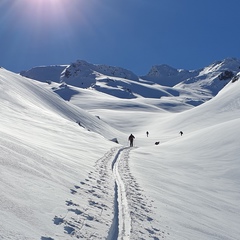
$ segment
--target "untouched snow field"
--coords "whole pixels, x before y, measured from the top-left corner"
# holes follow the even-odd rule
[[[92,90],[83,89],[69,101],[64,100],[50,90],[44,83],[25,78],[1,68],[0,73],[0,125],[0,240],[60,240],[77,239],[138,240],[142,239],[197,240],[238,240],[240,235],[240,187],[240,139],[240,81],[230,82],[211,100],[193,108],[186,106],[180,111],[171,112],[158,108],[156,104],[151,104],[152,100],[146,98],[122,99]],[[134,147],[129,148],[128,137],[131,133],[135,136]],[[120,144],[112,141],[116,137]],[[179,102],[179,109],[184,105]],[[183,137],[178,133],[183,130]],[[158,140],[160,145],[154,145]],[[145,131],[149,131],[148,138]]]

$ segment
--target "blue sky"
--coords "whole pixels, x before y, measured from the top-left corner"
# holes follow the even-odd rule
[[[239,18],[240,0],[234,0],[103,0],[1,0],[0,5],[0,66],[12,71],[17,72],[41,65],[70,64],[78,59],[87,61],[94,64],[104,64],[122,67],[132,71],[138,75],[145,75],[153,65],[166,64],[176,68],[193,69],[199,69],[215,61],[230,57],[240,58],[239,45],[240,45]]]

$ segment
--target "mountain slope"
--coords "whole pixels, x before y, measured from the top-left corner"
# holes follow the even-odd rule
[[[87,130],[95,132],[100,134],[108,139],[115,138],[117,134],[120,139],[123,138],[122,134],[113,129],[105,123],[98,118],[75,106],[65,101],[57,95],[42,87],[41,88],[41,84],[34,83],[30,80],[9,72],[3,69],[2,68],[1,73],[2,90],[4,94],[0,95],[3,100],[2,108],[6,108],[5,102],[9,102],[9,104],[16,104],[19,108],[11,110],[14,111],[21,112],[22,109],[25,114],[28,111],[40,112],[44,112],[50,119],[54,115],[59,118],[60,116],[71,122],[75,123],[79,125]],[[22,99],[24,101],[18,101]]]
[[[162,225],[171,228],[169,239],[207,239],[238,239],[239,233],[238,225],[240,208],[238,202],[240,196],[240,192],[238,188],[240,181],[239,175],[240,169],[239,154],[240,154],[238,137],[240,133],[238,126],[240,123],[240,81],[234,83],[230,83],[215,97],[211,100],[193,109],[164,118],[156,118],[152,119],[152,124],[148,127],[152,141],[158,138],[162,144],[160,147],[153,146],[136,149],[132,154],[131,168],[138,182],[142,184],[146,190],[148,195],[152,197],[158,207],[158,215]],[[178,134],[181,129],[184,133],[182,137]],[[152,177],[147,179],[150,174]]]
[[[126,237],[128,239],[167,239],[190,240],[194,239],[209,240],[229,239],[238,240],[240,232],[238,225],[240,208],[239,203],[240,194],[239,187],[239,134],[240,82],[236,76],[233,82],[229,82],[214,98],[199,106],[183,111],[170,112],[157,107],[154,99],[139,97],[132,99],[120,99],[92,89],[82,89],[72,86],[68,87],[78,93],[70,98],[70,102],[64,100],[52,91],[59,88],[59,83],[48,84],[28,79],[0,68],[0,107],[1,111],[0,148],[0,211],[1,215],[0,228],[0,239],[39,239],[43,240],[70,239],[114,239]],[[127,138],[130,133],[135,135],[134,148],[129,148]],[[122,144],[116,144],[108,140],[116,136]],[[88,112],[79,108],[81,104]],[[77,119],[84,127],[77,125]],[[184,136],[178,135],[181,129]],[[117,200],[121,196],[121,204]],[[149,131],[148,138],[145,131]],[[157,140],[160,144],[154,145]]]

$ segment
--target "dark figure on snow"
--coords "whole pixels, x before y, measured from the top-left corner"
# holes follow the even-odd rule
[[[179,132],[182,137],[183,133],[183,132],[181,131]]]
[[[136,138],[131,134],[128,139],[130,142],[130,147],[133,147],[133,140]]]
[[[148,137],[149,133],[148,130],[146,133],[147,137]]]

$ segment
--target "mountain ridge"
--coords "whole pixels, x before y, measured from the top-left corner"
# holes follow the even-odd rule
[[[52,90],[57,93],[66,100],[70,100],[74,95],[79,94],[80,89],[86,89],[93,90],[119,98],[125,99],[146,98],[160,100],[155,106],[161,106],[166,109],[165,104],[160,103],[167,100],[172,103],[166,105],[170,105],[175,102],[173,105],[175,109],[176,102],[185,104],[186,109],[190,106],[197,106],[207,101],[216,95],[230,80],[236,76],[240,69],[240,60],[235,58],[227,58],[221,61],[217,61],[204,68],[196,70],[191,70],[177,69],[165,64],[156,65],[151,68],[147,75],[141,77],[126,69],[98,64],[92,64],[80,59],[69,65],[43,66],[34,68],[20,73],[22,76],[29,77],[33,79],[53,85]]]

